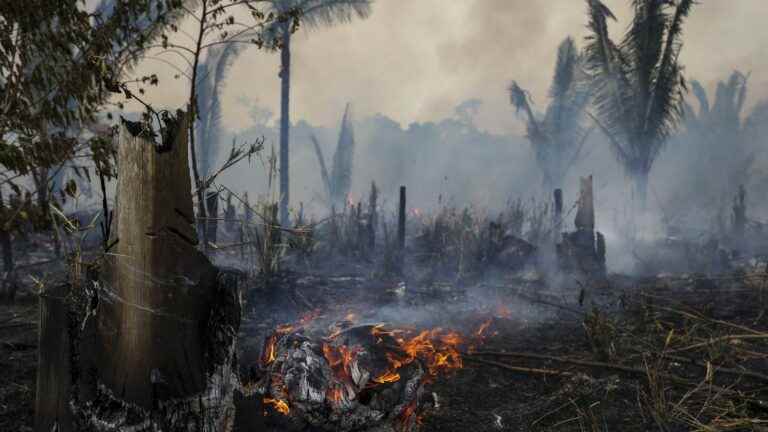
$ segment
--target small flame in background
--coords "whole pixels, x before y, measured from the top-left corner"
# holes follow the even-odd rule
[[[425,383],[432,382],[441,373],[447,373],[464,367],[460,348],[465,347],[471,353],[488,338],[488,331],[495,317],[511,319],[512,313],[505,304],[499,304],[493,312],[493,316],[484,320],[472,334],[470,341],[456,331],[444,329],[440,327],[422,330],[399,328],[388,328],[383,324],[374,325],[370,331],[377,344],[383,344],[387,341],[396,341],[394,346],[385,346],[388,365],[387,371],[372,379],[371,385],[383,385],[397,382],[402,378],[399,369],[418,360],[426,367]],[[360,346],[334,345],[330,343],[344,331],[338,328],[325,338],[327,342],[322,345],[323,354],[339,384],[333,386],[327,390],[327,399],[336,404],[344,403],[347,387],[352,388],[352,378],[351,367],[357,356],[364,349]],[[281,324],[267,340],[261,362],[265,367],[276,360],[276,344],[282,336],[302,329],[322,315],[318,309],[304,314],[296,324]],[[287,416],[290,410],[287,400],[266,398],[263,403],[273,406],[276,411]],[[416,401],[406,406],[398,418],[404,427],[416,413]],[[353,323],[360,317],[357,313],[350,311],[344,317],[345,321]],[[421,418],[417,416],[416,421],[421,424]],[[353,392],[347,398],[354,398]]]
[[[274,409],[284,415],[288,415],[290,413],[290,409],[286,401],[280,399],[264,398],[263,403],[274,407]]]

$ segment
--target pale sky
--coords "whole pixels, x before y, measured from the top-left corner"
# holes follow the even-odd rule
[[[467,99],[478,98],[484,102],[476,121],[481,127],[493,132],[519,132],[522,126],[509,105],[506,88],[512,78],[531,92],[538,109],[544,108],[558,44],[567,36],[573,36],[581,48],[586,31],[586,6],[584,0],[375,0],[371,17],[334,27],[299,31],[293,39],[292,99],[291,110],[292,120],[304,119],[315,125],[337,126],[345,103],[352,101],[357,117],[381,112],[405,126],[414,121],[438,120],[452,115],[455,106]],[[735,67],[751,74],[747,110],[759,99],[768,95],[768,0],[700,0],[686,24],[682,60],[686,67],[686,76],[700,80],[711,90],[718,79],[725,79]],[[262,52],[251,48],[240,56],[232,68],[223,101],[225,128],[242,129],[251,125],[247,107],[237,100],[243,97],[254,99],[278,115],[280,101],[278,72],[279,54]],[[188,81],[172,79],[174,72],[162,63],[146,61],[137,68],[140,73],[155,72],[161,77],[161,89],[150,89],[150,102],[169,107],[181,106],[188,91]],[[604,0],[619,18],[619,23],[612,28],[612,37],[619,39],[629,21],[629,0]]]

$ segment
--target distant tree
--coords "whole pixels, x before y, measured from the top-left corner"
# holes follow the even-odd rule
[[[589,92],[582,69],[582,57],[578,52],[573,40],[569,36],[559,46],[553,81],[549,93],[551,100],[543,119],[537,119],[531,108],[529,94],[514,81],[509,86],[510,101],[517,111],[523,110],[527,116],[527,135],[535,153],[537,163],[543,174],[545,187],[549,190],[561,188],[570,168],[581,157],[584,144],[592,129],[584,126],[585,109],[589,102]]]
[[[339,208],[345,204],[349,195],[351,189],[355,141],[350,104],[348,103],[343,114],[337,146],[334,155],[330,175],[327,169],[324,157],[320,146],[315,136],[311,135],[315,150],[319,163],[321,175],[324,184],[329,206]]]
[[[678,59],[682,48],[682,25],[694,5],[695,0],[633,0],[633,20],[621,43],[617,44],[609,37],[607,21],[616,17],[600,0],[587,0],[589,19],[586,52],[586,65],[592,79],[597,123],[609,139],[616,156],[628,175],[634,180],[635,194],[641,205],[645,207],[649,174],[654,162],[670,136],[674,133],[682,114],[682,105],[686,86],[682,73],[683,68]]]
[[[685,106],[685,123],[687,131],[686,137],[693,150],[694,165],[698,180],[708,184],[706,189],[716,195],[710,199],[724,199],[733,195],[739,186],[746,183],[755,160],[757,150],[761,147],[754,142],[762,138],[756,135],[757,126],[768,117],[761,112],[767,104],[758,104],[750,113],[745,115],[744,109],[748,88],[748,76],[738,71],[734,71],[727,80],[718,82],[713,100],[709,98],[705,89],[698,81],[691,81],[692,92],[698,103],[698,111],[686,101]],[[716,179],[707,174],[713,172],[720,172]]]
[[[289,130],[290,126],[289,111],[290,94],[291,38],[294,29],[290,20],[278,20],[270,28],[273,37],[281,41],[281,66],[279,76],[281,80],[280,150],[279,164],[280,182],[280,223],[284,226],[288,225],[288,212],[290,200],[289,173]],[[301,23],[310,28],[315,28],[349,22],[355,17],[365,18],[370,14],[371,0],[267,0],[278,14],[286,14],[293,11],[299,15]]]

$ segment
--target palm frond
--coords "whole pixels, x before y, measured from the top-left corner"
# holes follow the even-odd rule
[[[706,91],[702,85],[699,81],[694,80],[690,82],[692,91],[699,103],[699,112],[698,117],[701,119],[706,118],[709,114],[710,110],[710,106]]]
[[[347,103],[342,120],[338,143],[334,155],[331,176],[331,196],[332,204],[343,204],[350,192],[352,175],[354,151],[355,146],[352,119],[351,104]]]
[[[216,157],[218,153],[221,136],[221,93],[228,74],[237,57],[250,45],[233,43],[218,45],[209,48],[206,58],[199,66],[198,73],[200,80],[197,85],[197,95],[198,111],[201,121],[196,123],[196,143],[200,157],[200,169],[203,175],[208,175],[216,163]]]
[[[660,63],[657,69],[652,94],[652,100],[646,111],[646,120],[644,129],[650,142],[648,158],[652,160],[674,130],[683,116],[683,106],[685,93],[687,88],[678,59],[682,43],[682,24],[684,20],[690,13],[695,0],[680,0],[666,33],[666,39]]]
[[[630,109],[627,102],[632,100],[632,93],[627,71],[629,63],[624,57],[618,47],[611,39],[608,32],[607,19],[616,19],[615,15],[599,0],[587,0],[589,18],[588,27],[590,34],[585,38],[587,43],[585,47],[585,67],[591,82],[591,92],[593,96],[593,103],[596,113],[593,118],[596,122],[599,117],[599,127],[609,138],[613,150],[620,162],[628,164],[631,154],[629,150],[624,148],[628,135],[626,127],[630,117]]]
[[[310,134],[310,138],[313,143],[316,156],[318,160],[320,168],[322,181],[323,181],[326,197],[330,203],[331,195],[331,190],[332,188],[330,178],[327,169],[324,156],[322,150],[316,137],[314,134]]]
[[[313,29],[320,27],[350,22],[354,18],[367,18],[371,12],[372,0],[269,0],[269,4],[276,13],[285,14],[293,11],[297,13],[301,24]],[[269,41],[280,36],[289,27],[279,20],[275,20],[264,30],[265,40]]]

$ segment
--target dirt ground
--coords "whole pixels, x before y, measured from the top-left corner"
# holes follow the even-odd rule
[[[437,396],[438,407],[422,415],[422,431],[601,431],[768,430],[768,297],[765,279],[742,275],[708,279],[691,276],[642,281],[617,281],[592,295],[598,305],[578,304],[578,293],[574,292],[570,304],[555,304],[539,293],[529,293],[529,300],[509,296],[507,301],[514,306],[512,315],[498,316],[488,311],[491,322],[484,344],[464,357],[464,367],[438,379],[425,390]],[[37,350],[37,306],[32,296],[14,304],[0,306],[0,431],[32,430]],[[288,301],[297,312],[307,308],[304,303],[341,311],[355,304],[367,304],[382,291],[360,288],[372,285],[363,278],[345,278],[346,283],[315,278],[298,283]],[[252,319],[243,323],[242,362],[248,362],[258,353],[258,336],[288,317],[274,315],[260,322]],[[453,326],[472,328],[484,314],[483,310],[469,310],[459,317],[447,310]],[[537,303],[531,312],[515,314],[525,302]],[[539,313],[547,318],[530,322],[526,315]],[[268,316],[251,307],[250,315]]]

